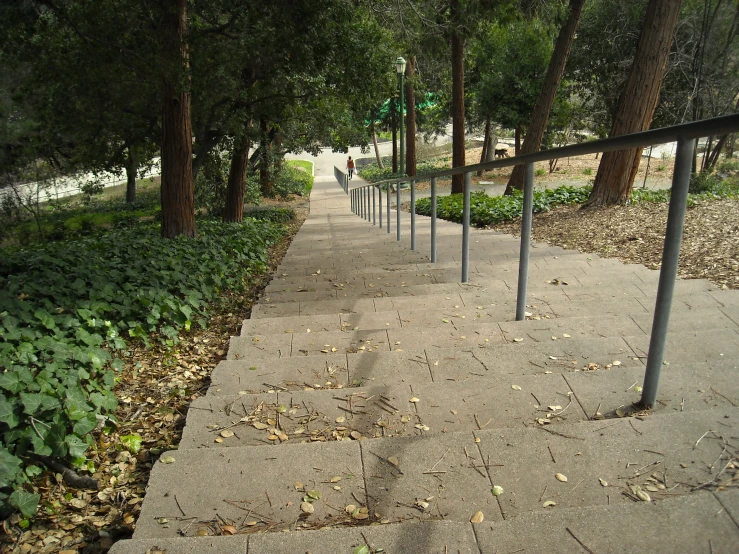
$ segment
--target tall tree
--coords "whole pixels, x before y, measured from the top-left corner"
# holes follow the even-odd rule
[[[680,11],[681,0],[650,0],[648,5],[635,56],[629,76],[620,97],[610,135],[612,137],[646,130],[650,126],[656,107],[669,56],[671,46]],[[592,191],[586,206],[603,205],[623,203],[629,199],[642,153],[642,148],[603,153]]]
[[[179,0],[172,2],[164,0],[162,4],[161,36],[162,44],[162,57],[166,64],[163,80],[162,109],[161,170],[161,199],[162,221],[161,233],[164,238],[173,238],[180,235],[194,237],[196,233],[194,212],[194,195],[192,171],[192,141],[188,49],[185,35],[187,31],[187,0]]]
[[[585,0],[570,0],[569,7],[569,14],[565,23],[560,30],[541,90],[529,122],[528,128],[520,154],[528,154],[539,150],[560,81],[564,72],[575,35],[583,5]],[[505,194],[511,194],[514,189],[522,190],[524,184],[525,166],[515,166],[507,185]]]
[[[416,57],[411,55],[407,63],[405,87],[406,119],[406,132],[405,136],[406,140],[406,160],[405,169],[408,176],[416,176],[416,107],[415,82],[414,84]]]
[[[464,38],[461,23],[462,16],[460,4],[460,0],[450,0],[450,19],[452,27],[450,40],[451,44],[452,90],[452,124],[453,130],[452,167],[465,166],[465,113],[464,90]],[[452,194],[464,192],[464,177],[461,173],[453,176],[451,190]]]

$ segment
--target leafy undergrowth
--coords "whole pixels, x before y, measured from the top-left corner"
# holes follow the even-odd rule
[[[481,227],[512,219],[520,216],[523,206],[523,194],[519,191],[510,196],[488,196],[483,190],[470,195],[470,220],[472,225]],[[535,213],[546,211],[557,205],[576,204],[584,203],[589,194],[589,187],[574,187],[564,186],[551,190],[535,191],[533,205]],[[463,207],[463,194],[454,194],[447,196],[439,197],[437,205],[437,217],[459,223],[462,223]],[[425,198],[416,201],[416,214],[431,216],[431,198]]]
[[[520,218],[523,208],[523,193],[517,190],[511,196],[488,196],[483,190],[470,194],[470,221],[473,226],[484,227]],[[688,206],[693,207],[699,202],[739,196],[739,179],[736,175],[720,180],[714,176],[698,175],[691,180]],[[574,187],[570,186],[562,186],[555,189],[534,190],[533,213],[547,212],[556,206],[583,205],[589,196],[593,186]],[[463,194],[458,194],[437,197],[437,217],[454,222],[461,223],[463,214]],[[664,203],[670,200],[670,190],[635,189],[632,193],[631,204],[650,203]],[[431,198],[424,198],[416,201],[416,214],[431,216]]]
[[[20,527],[28,526],[42,495],[65,486],[62,475],[44,472],[49,466],[64,474],[64,464],[83,474],[98,474],[100,451],[112,446],[120,456],[121,471],[132,462],[150,428],[120,435],[120,408],[114,388],[132,377],[139,380],[136,357],[153,344],[156,351],[162,352],[162,366],[153,369],[168,375],[179,366],[180,334],[207,329],[210,315],[232,296],[248,291],[268,268],[268,250],[284,234],[285,226],[269,220],[284,221],[290,212],[264,212],[258,220],[249,218],[239,225],[200,219],[198,239],[160,239],[158,226],[150,224],[68,242],[5,250],[0,265],[0,393],[0,513],[21,512]],[[206,371],[192,363],[165,394],[183,397],[193,393],[187,386],[188,377]],[[152,397],[134,399],[124,395],[122,403],[133,403],[142,411]],[[41,505],[47,515],[58,511],[52,500]],[[176,422],[175,411],[161,414],[163,422]],[[68,497],[73,506],[82,505],[84,497]],[[133,363],[132,374],[120,373],[128,363]],[[102,486],[115,482],[118,476],[112,475]],[[98,500],[105,500],[105,489],[98,493]],[[160,431],[154,423],[154,435]]]

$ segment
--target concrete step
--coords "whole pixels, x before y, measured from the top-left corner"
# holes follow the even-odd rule
[[[309,552],[313,554],[332,554],[348,552],[367,544],[376,551],[396,553],[425,552],[456,552],[460,554],[492,554],[502,552],[516,552],[524,543],[526,551],[565,554],[580,551],[583,544],[592,552],[608,552],[617,545],[619,552],[667,554],[678,552],[703,552],[708,544],[714,552],[731,552],[739,539],[735,522],[739,517],[739,492],[733,490],[716,493],[701,492],[672,499],[668,502],[636,503],[628,507],[620,505],[564,509],[554,508],[547,512],[536,512],[505,521],[477,524],[442,521],[405,522],[394,524],[326,528],[318,530],[298,530],[280,533],[251,533],[247,535],[159,539],[141,539],[117,542],[110,551],[111,554],[143,554],[155,546],[169,554],[189,554],[193,552],[234,554],[292,552]],[[699,514],[717,514],[713,517],[695,517]]]
[[[563,424],[550,433],[537,428],[486,430],[442,434],[426,437],[406,437],[289,445],[278,448],[183,449],[164,453],[154,467],[133,539],[174,538],[180,535],[192,536],[220,522],[255,531],[289,529],[302,522],[314,527],[352,521],[343,508],[350,504],[367,509],[368,521],[402,522],[408,519],[439,519],[466,523],[479,510],[490,523],[551,509],[542,507],[547,499],[556,502],[556,510],[610,506],[633,507],[631,486],[654,487],[649,493],[657,501],[668,503],[699,488],[728,484],[737,470],[731,469],[719,473],[728,460],[724,439],[739,433],[739,408],[725,409]],[[301,517],[301,505],[313,490],[312,514]],[[491,494],[492,485],[503,487],[501,496]],[[554,478],[557,473],[567,477],[566,483]],[[722,424],[718,429],[714,423],[718,417]]]
[[[400,377],[406,382],[393,385],[371,385],[353,388],[327,388],[303,390],[277,390],[272,394],[208,396],[193,401],[179,448],[258,446],[349,439],[417,435],[525,426],[547,425],[550,429],[561,423],[615,416],[618,408],[638,403],[645,372],[643,367],[612,366],[593,370],[520,376],[504,376],[481,383],[469,381],[422,383],[411,374]],[[739,405],[739,362],[726,360],[722,362],[676,365],[665,368],[654,413],[721,409]],[[224,429],[232,431],[226,439],[218,434]],[[279,440],[277,430],[285,433]]]

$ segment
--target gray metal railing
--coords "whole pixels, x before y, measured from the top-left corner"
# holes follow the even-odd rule
[[[674,287],[676,278],[688,193],[693,152],[696,139],[704,136],[728,134],[739,130],[739,113],[711,119],[562,147],[499,160],[438,171],[420,176],[395,178],[352,189],[351,212],[363,215],[358,190],[378,187],[380,194],[384,185],[387,192],[387,233],[390,233],[390,195],[391,185],[396,185],[396,239],[401,241],[400,194],[400,183],[411,182],[411,249],[416,249],[415,200],[415,184],[420,181],[431,180],[431,263],[437,262],[436,214],[437,210],[437,178],[464,174],[464,200],[463,205],[461,282],[468,282],[470,215],[470,195],[471,173],[479,171],[521,165],[525,165],[525,176],[516,313],[516,320],[525,320],[529,256],[533,212],[534,162],[662,144],[677,141],[677,148],[665,239],[651,336],[641,400],[643,406],[652,407],[655,403],[663,359]],[[337,181],[348,192],[348,181],[342,179],[343,173],[337,169]],[[382,211],[379,218],[382,229]]]

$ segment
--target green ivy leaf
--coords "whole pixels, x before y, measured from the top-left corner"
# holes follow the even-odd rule
[[[10,486],[15,480],[21,469],[22,460],[12,455],[4,446],[0,445],[0,488],[4,488]]]
[[[15,412],[15,404],[7,400],[4,396],[0,394],[0,422],[3,422],[8,425],[9,428],[12,429],[18,425],[20,421],[19,418]]]
[[[67,446],[69,454],[73,458],[82,458],[88,449],[89,445],[79,437],[73,434],[65,437],[65,442]]]
[[[132,434],[130,435],[126,435],[121,437],[121,441],[126,449],[131,453],[135,455],[139,452],[142,445],[142,437],[138,434]]]
[[[8,503],[19,510],[25,517],[31,517],[35,514],[40,499],[40,495],[31,493],[21,490],[17,490],[12,493],[8,499]]]

